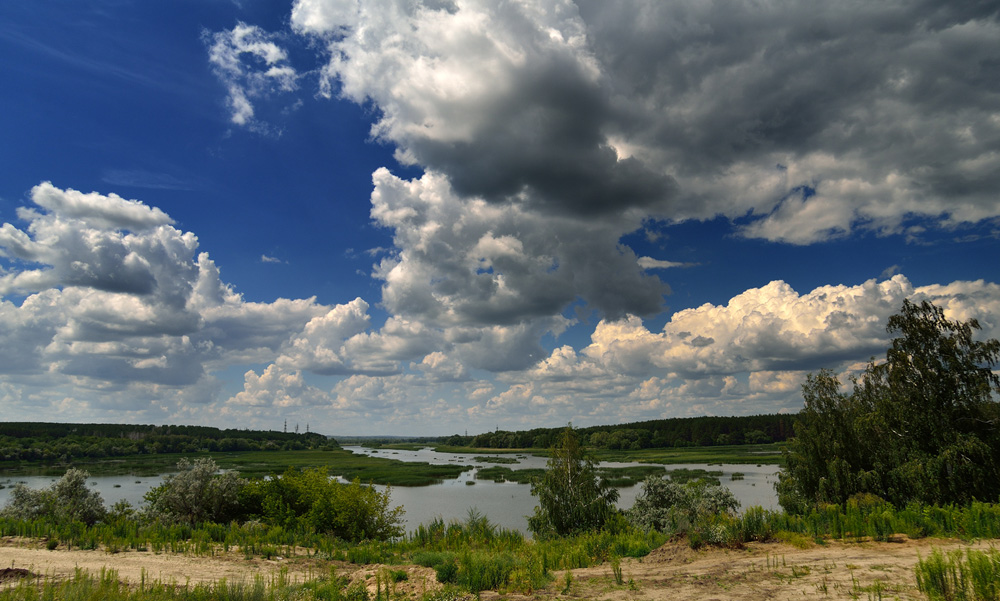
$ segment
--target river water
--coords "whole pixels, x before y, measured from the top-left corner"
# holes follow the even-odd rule
[[[405,451],[344,446],[354,453],[394,459],[401,461],[467,465],[471,467],[456,479],[428,486],[414,487],[395,486],[390,489],[392,507],[402,506],[405,510],[404,527],[408,532],[437,518],[464,520],[471,508],[488,517],[493,524],[527,532],[527,516],[533,513],[537,501],[530,493],[530,485],[508,482],[500,483],[474,479],[478,469],[498,464],[474,460],[476,456],[489,456],[485,454],[463,454],[441,453],[426,448],[415,451]],[[720,482],[732,491],[742,508],[758,505],[768,509],[778,509],[775,485],[779,468],[773,465],[731,464],[716,465],[698,464],[674,464],[664,467],[665,471],[682,468],[721,471]],[[137,507],[142,505],[145,493],[162,482],[163,476],[114,475],[90,477],[89,483],[99,492],[108,508],[122,499]],[[51,476],[5,476],[0,481],[0,507],[7,504],[13,484],[21,482],[34,489],[50,487],[59,478]],[[546,468],[547,459],[542,457],[502,455],[518,459],[517,464],[501,464],[512,469]],[[632,506],[642,487],[637,485],[620,489],[619,508],[626,509]],[[600,467],[623,467],[638,464],[604,462]],[[745,474],[742,480],[731,480],[734,472]],[[384,491],[388,487],[376,485],[377,489]]]
[[[144,495],[151,489],[162,483],[164,475],[152,476],[121,475],[93,476],[87,482],[100,493],[105,505],[109,508],[119,501],[127,501],[136,507],[140,506],[143,502]],[[46,476],[26,475],[8,476],[4,475],[0,480],[0,506],[6,505],[10,497],[11,490],[16,483],[23,483],[30,488],[36,489],[47,488],[60,479],[58,476]]]
[[[494,524],[527,532],[527,516],[532,514],[537,503],[530,493],[530,485],[509,482],[497,483],[486,480],[474,480],[477,469],[497,464],[475,461],[476,456],[489,456],[485,453],[467,454],[440,453],[428,448],[411,451],[344,446],[352,452],[405,461],[419,461],[435,464],[454,463],[473,466],[457,479],[430,486],[418,487],[391,487],[392,506],[402,506],[405,510],[405,528],[409,531],[436,518],[450,519],[464,519],[472,507],[489,518]],[[672,464],[664,467],[665,471],[684,468],[723,472],[719,482],[732,491],[742,508],[759,505],[767,509],[778,509],[777,496],[774,487],[780,467],[774,465],[732,464],[715,465],[699,464]],[[503,465],[512,469],[545,468],[548,460],[542,457],[502,455],[517,458],[519,463]],[[617,506],[623,509],[631,507],[642,488],[641,484],[631,487],[619,489],[620,495]],[[624,467],[641,464],[602,462],[599,467]],[[745,474],[742,480],[731,480],[734,472]],[[385,486],[376,486],[380,490],[386,490]]]

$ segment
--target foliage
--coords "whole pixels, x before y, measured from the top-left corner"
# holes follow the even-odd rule
[[[697,521],[712,515],[733,512],[740,506],[732,492],[716,483],[704,480],[693,480],[683,484],[667,479],[662,476],[650,476],[645,479],[643,487],[634,504],[626,513],[628,519],[636,528],[673,533],[685,532]]]
[[[205,521],[220,522],[227,522],[237,516],[240,508],[239,503],[240,490],[246,485],[246,481],[233,471],[216,476],[218,467],[212,458],[202,458],[192,462],[185,458],[176,464],[180,472],[166,476],[161,485],[151,490],[146,494],[147,512],[151,517],[173,522],[183,522],[194,524]]]
[[[21,483],[16,484],[12,490],[10,500],[0,513],[4,517],[27,520],[36,519],[43,516],[53,516],[61,520],[93,524],[105,517],[105,510],[100,493],[87,488],[88,472],[76,469],[69,469],[61,479],[48,489],[34,490]]]
[[[619,492],[599,477],[594,462],[586,457],[575,432],[571,427],[567,427],[560,436],[557,445],[552,449],[545,473],[531,485],[531,494],[539,498],[534,514],[528,518],[528,529],[537,536],[545,536],[553,533],[562,536],[573,533],[601,528],[617,510],[614,505]]]
[[[259,517],[266,522],[288,528],[305,528],[351,541],[372,540],[386,540],[399,537],[403,532],[402,525],[403,507],[390,508],[391,494],[389,490],[383,493],[371,486],[363,486],[357,478],[351,484],[342,484],[330,478],[325,467],[300,470],[289,468],[284,474],[250,483],[243,492],[241,503],[245,513]]]
[[[900,313],[889,318],[887,330],[896,335],[882,363],[871,362],[850,393],[841,392],[836,376],[827,370],[810,376],[803,387],[804,407],[795,423],[796,435],[787,448],[786,469],[779,477],[779,502],[788,511],[801,513],[815,503],[843,503],[854,494],[870,493],[899,506],[915,500],[927,504],[968,503],[974,500],[996,501],[1000,496],[1000,410],[992,395],[1000,391],[1000,377],[991,369],[1000,359],[1000,340],[977,341],[973,334],[980,326],[974,318],[965,322],[946,320],[942,309],[925,301],[917,305],[906,300]]]

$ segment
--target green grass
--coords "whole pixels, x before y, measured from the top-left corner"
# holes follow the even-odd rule
[[[611,486],[621,488],[633,486],[640,483],[648,476],[655,475],[670,474],[672,478],[684,482],[693,479],[703,478],[717,481],[722,472],[699,469],[680,468],[675,470],[666,469],[660,465],[642,465],[626,467],[598,468],[598,473]],[[545,470],[540,468],[514,469],[502,466],[491,466],[477,470],[476,479],[498,482],[514,482],[528,484],[543,474]]]
[[[177,462],[182,458],[196,459],[210,456],[221,469],[237,469],[243,477],[254,478],[283,472],[289,467],[301,468],[326,467],[330,473],[351,480],[358,478],[364,483],[386,484],[397,486],[422,486],[456,478],[471,467],[460,465],[435,465],[419,462],[403,462],[395,459],[355,454],[343,449],[327,450],[261,451],[142,455],[102,460],[94,459],[73,461],[72,466],[87,470],[92,475],[121,475],[126,474],[148,477],[175,471]],[[68,466],[63,464],[50,466],[34,464],[2,471],[5,478],[20,475],[50,475],[54,477],[64,474]]]
[[[98,574],[90,574],[78,569],[71,578],[63,580],[48,579],[40,583],[31,578],[22,579],[15,584],[0,589],[0,601],[30,601],[56,599],[63,601],[247,601],[309,601],[314,600],[353,601],[370,598],[355,586],[349,586],[345,579],[331,576],[318,578],[305,583],[291,583],[283,573],[270,578],[258,576],[248,580],[229,581],[225,579],[209,584],[188,585],[143,578],[138,582],[122,581],[115,570],[104,569]]]
[[[398,486],[417,486],[433,484],[444,480],[457,478],[462,472],[468,470],[471,466],[453,465],[436,465],[420,462],[403,462],[395,459],[356,454],[346,450],[339,449],[327,451],[254,452],[213,455],[220,467],[227,469],[238,469],[245,477],[260,477],[276,472],[282,472],[289,467],[301,468],[327,467],[332,475],[338,475],[350,480],[357,478],[364,483],[386,484]]]
[[[643,557],[666,541],[668,536],[655,532],[643,533],[629,529],[616,532],[605,531],[584,533],[576,536],[543,540],[528,540],[518,531],[500,528],[492,524],[483,516],[473,511],[464,521],[453,520],[447,523],[440,519],[418,527],[409,538],[393,545],[401,560],[436,569],[440,580],[454,583],[472,593],[496,589],[502,593],[530,594],[553,579],[551,571],[594,566],[614,557]]]
[[[682,464],[686,463],[705,464],[744,464],[783,465],[782,450],[786,443],[767,443],[769,444],[656,448],[636,450],[622,450],[588,449],[588,454],[597,461],[629,462],[665,464]],[[462,447],[407,443],[405,444],[384,445],[382,448],[413,450],[429,447],[438,452],[462,454],[475,453],[486,455],[519,454],[548,457],[548,449],[535,448],[501,449]]]
[[[86,470],[93,476],[133,475],[139,477],[151,477],[175,471],[177,462],[183,457],[193,458],[215,456],[209,453],[138,455],[102,459],[92,458],[80,458],[67,462],[46,463],[42,462],[0,462],[0,478],[15,478],[19,476],[42,476],[61,477],[71,466]]]
[[[504,457],[482,456],[475,456],[474,461],[483,463],[506,464],[514,464],[519,462],[519,459],[512,457]]]
[[[702,464],[754,464],[779,465],[783,464],[781,450],[785,443],[769,443],[769,444],[666,448],[621,451],[619,450],[592,450],[590,453],[593,458],[600,461],[608,461],[671,464],[687,463]]]
[[[918,587],[931,601],[943,600],[948,601],[995,601],[1000,600],[1000,552],[995,549],[984,551],[970,549],[964,554],[958,550],[950,552],[946,555],[939,549],[934,549],[928,559],[921,559],[915,568]]]
[[[654,465],[643,465],[641,466],[606,468],[598,468],[597,472],[605,481],[609,485],[620,488],[631,487],[641,482],[647,477],[653,475],[662,475],[666,472],[662,466]]]
[[[700,463],[711,464],[748,464],[779,465],[783,464],[782,449],[786,443],[770,443],[766,444],[655,448],[651,449],[629,450],[588,449],[589,456],[598,461],[632,462],[666,464]],[[466,447],[418,443],[383,444],[382,449],[415,450],[429,448],[442,453],[494,455],[516,454],[548,457],[549,449],[535,448],[501,449]]]
[[[488,480],[496,482],[515,482],[525,484],[529,484],[535,479],[544,474],[545,470],[541,468],[518,469],[516,470],[502,466],[489,466],[491,467],[481,468],[476,472],[476,479],[481,480]]]

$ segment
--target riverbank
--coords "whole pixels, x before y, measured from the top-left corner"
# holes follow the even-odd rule
[[[641,559],[622,558],[619,578],[611,563],[588,568],[554,572],[552,582],[540,591],[504,591],[504,599],[598,599],[607,601],[689,599],[729,599],[749,601],[813,598],[836,599],[925,598],[916,589],[914,566],[936,548],[946,551],[991,548],[999,541],[970,542],[953,539],[928,538],[916,540],[896,536],[893,542],[832,542],[800,548],[783,543],[752,543],[741,549],[702,548],[694,551],[684,541],[667,543]],[[37,578],[63,580],[74,577],[80,570],[96,575],[109,568],[116,571],[118,579],[134,586],[155,581],[185,585],[263,580],[303,583],[335,574],[366,585],[373,597],[381,583],[378,575],[391,568],[380,565],[357,565],[305,556],[261,558],[247,558],[237,550],[208,557],[140,551],[109,553],[104,550],[48,550],[42,541],[8,538],[0,540],[0,563],[11,575],[0,587],[14,586],[26,572]],[[390,570],[407,573],[394,584],[395,598],[420,599],[440,589],[432,569],[411,565],[393,565]],[[482,592],[481,599],[498,599],[498,592]]]

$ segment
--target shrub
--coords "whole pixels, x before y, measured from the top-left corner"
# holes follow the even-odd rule
[[[34,490],[21,483],[16,484],[12,490],[10,500],[0,513],[4,517],[22,520],[30,520],[46,517],[58,521],[73,521],[91,525],[103,519],[106,513],[100,493],[87,487],[88,472],[71,467],[60,480],[47,489]]]
[[[239,497],[240,491],[247,483],[234,472],[229,472],[216,476],[218,469],[212,458],[203,458],[192,462],[186,458],[177,463],[179,473],[167,476],[162,484],[146,493],[147,512],[151,517],[170,522],[185,522],[192,525],[204,521],[224,523],[234,518],[240,510]]]
[[[341,484],[331,479],[324,467],[301,470],[290,468],[284,474],[250,484],[242,495],[245,510],[260,517],[267,522],[289,528],[296,527],[332,535],[348,541],[387,540],[401,536],[403,532],[402,525],[403,507],[391,508],[391,491],[380,492],[373,487],[362,485],[358,479],[349,484]]]
[[[738,503],[731,491],[719,485],[703,480],[692,481],[682,484],[667,479],[662,476],[650,476],[645,479],[643,487],[634,504],[626,513],[628,520],[639,529],[676,533],[688,532],[697,520],[704,519],[710,516],[730,513],[738,507]]]
[[[434,567],[437,580],[441,583],[448,584],[457,582],[458,566],[454,556],[450,556]]]

